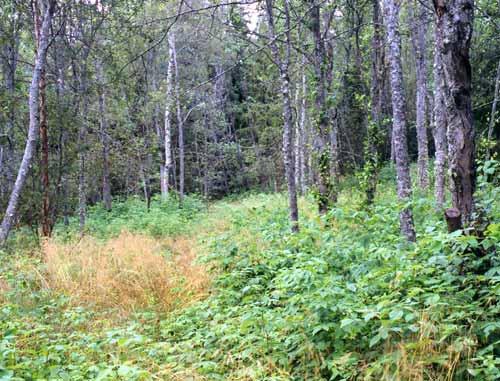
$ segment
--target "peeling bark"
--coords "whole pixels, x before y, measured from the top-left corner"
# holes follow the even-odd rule
[[[475,172],[475,145],[474,141],[475,133],[472,116],[471,87],[471,68],[469,55],[473,26],[474,0],[435,0],[434,4],[437,17],[437,28],[440,35],[439,42],[439,48],[442,58],[445,81],[445,91],[446,116],[448,124],[448,147],[449,167],[451,175],[452,206],[460,210],[463,226],[467,227],[470,223],[474,208]]]
[[[446,109],[444,97],[444,77],[441,54],[439,50],[439,40],[440,36],[436,28],[435,35],[434,68],[434,90],[433,133],[435,149],[435,196],[437,209],[442,209],[445,201],[446,168],[447,156],[447,141],[446,134],[447,130],[446,113]]]
[[[399,30],[399,19],[400,3],[396,0],[384,0],[386,16],[383,18],[386,22],[387,38],[389,46],[390,76],[392,95],[393,121],[392,138],[393,139],[397,178],[397,192],[398,198],[401,203],[408,203],[412,194],[407,142],[407,121],[405,111],[405,97],[403,85],[403,76],[401,60],[401,38]],[[413,220],[413,215],[411,209],[405,206],[400,212],[400,225],[401,233],[405,236],[408,241],[414,242],[416,238]]]
[[[426,122],[427,120],[427,71],[426,48],[426,30],[427,26],[426,7],[416,0],[410,7],[411,31],[412,37],[411,39],[415,58],[416,80],[416,125],[417,139],[418,157],[417,161],[418,183],[421,189],[427,189],[429,185],[428,172],[428,142]],[[416,14],[412,11],[412,6],[415,8]]]

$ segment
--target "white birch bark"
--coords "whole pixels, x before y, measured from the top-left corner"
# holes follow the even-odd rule
[[[171,144],[172,128],[171,124],[173,101],[173,76],[174,64],[173,59],[174,55],[173,51],[175,42],[173,33],[171,31],[168,37],[168,63],[166,85],[166,96],[164,118],[164,147],[165,153],[164,172],[163,181],[164,181],[162,189],[165,193],[162,194],[163,199],[168,198],[170,176],[172,168],[172,149]]]
[[[397,0],[385,0],[384,4],[386,15],[383,20],[386,22],[388,49],[390,65],[390,78],[392,93],[393,121],[392,138],[394,146],[394,152],[396,165],[397,181],[397,192],[398,198],[401,203],[405,203],[409,202],[412,194],[407,142],[407,123],[405,111],[405,97],[403,85],[403,76],[401,58],[401,38],[399,30],[399,22],[400,2]],[[400,225],[401,233],[405,236],[408,241],[415,241],[416,237],[414,228],[412,210],[405,205],[400,212]]]
[[[442,209],[445,201],[446,167],[447,157],[447,140],[446,135],[447,129],[444,94],[444,77],[441,54],[439,50],[439,40],[440,36],[436,27],[435,36],[434,67],[434,88],[433,133],[435,148],[435,161],[434,165],[435,173],[435,196],[437,210]]]
[[[291,51],[290,22],[289,7],[288,0],[284,0],[285,28],[285,47],[284,57],[281,57],[280,51],[277,42],[273,11],[274,4],[273,0],[266,0],[266,8],[269,31],[270,45],[274,61],[278,67],[280,74],[280,82],[283,110],[284,127],[283,128],[283,157],[288,190],[289,201],[290,219],[293,232],[299,231],[298,218],[298,212],[296,186],[294,174],[293,147],[293,139],[292,135],[293,121],[291,102],[289,68]]]
[[[427,26],[426,7],[416,0],[410,7],[409,15],[411,22],[411,39],[415,58],[416,80],[416,125],[418,154],[417,163],[417,174],[419,187],[426,190],[429,184],[428,175],[428,141],[426,124],[427,118],[427,104],[426,100],[427,94],[427,77],[426,42],[426,30]],[[416,12],[411,11],[413,6]]]
[[[18,173],[0,229],[0,246],[4,245],[14,222],[20,196],[24,187],[34,154],[35,152],[39,129],[39,86],[42,72],[45,66],[51,25],[55,6],[55,1],[48,1],[45,4],[39,42],[29,92],[29,124],[28,135],[22,161]]]
[[[180,86],[179,71],[177,57],[177,53],[175,43],[172,43],[172,56],[174,68],[175,83],[174,88],[174,93],[176,106],[176,110],[178,133],[179,164],[179,202],[182,206],[184,196],[185,176],[185,158],[184,135],[184,122],[182,114],[182,109],[180,99]]]
[[[437,16],[437,27],[440,34],[439,43],[439,48],[442,58],[445,81],[445,92],[444,96],[446,107],[449,170],[451,175],[450,183],[453,207],[459,211],[463,226],[467,227],[470,223],[474,207],[475,173],[475,132],[472,115],[471,87],[471,68],[469,55],[473,28],[474,10],[474,0],[436,0],[434,4]]]

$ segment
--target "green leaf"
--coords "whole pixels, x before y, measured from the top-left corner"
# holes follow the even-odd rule
[[[389,319],[394,321],[395,320],[399,320],[403,317],[404,313],[404,311],[402,310],[392,310],[389,314]]]
[[[378,334],[376,335],[370,340],[369,345],[370,348],[376,345],[381,339],[380,335]]]

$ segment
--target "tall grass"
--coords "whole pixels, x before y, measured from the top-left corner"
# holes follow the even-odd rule
[[[170,253],[167,257],[169,246],[148,236],[124,231],[118,236],[103,243],[91,237],[86,237],[76,243],[63,243],[53,240],[43,243],[43,254],[46,270],[42,275],[44,279],[43,283],[52,289],[65,294],[76,304],[91,304],[101,307],[112,307],[124,311],[131,311],[141,308],[153,307],[159,310],[168,311],[201,298],[206,292],[208,284],[208,277],[203,267],[194,263],[195,255],[186,238],[170,242]]]

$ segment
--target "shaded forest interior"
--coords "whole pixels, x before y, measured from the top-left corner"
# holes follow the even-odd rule
[[[500,1],[485,0],[167,0],[0,0],[0,255],[2,259],[0,328],[16,334],[0,334],[0,379],[188,380],[495,380],[500,378],[499,268],[500,228],[500,105]],[[75,347],[61,335],[51,317],[75,331]],[[117,353],[111,348],[117,343],[125,348]],[[95,346],[82,351],[86,339]]]

